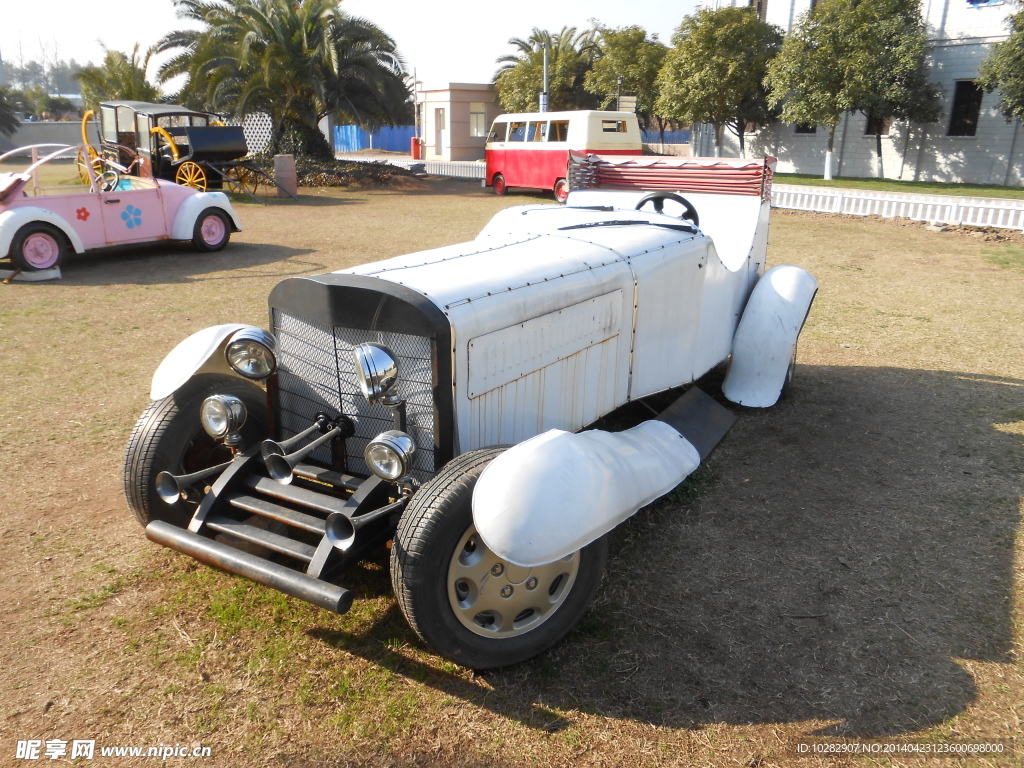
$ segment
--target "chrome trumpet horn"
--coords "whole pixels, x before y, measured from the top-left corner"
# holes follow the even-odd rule
[[[316,416],[314,424],[305,430],[286,440],[279,442],[266,438],[261,445],[261,455],[265,462],[273,455],[287,455],[289,450],[298,445],[317,431],[322,431],[329,423],[326,415],[321,413]]]
[[[164,502],[170,505],[177,503],[180,499],[182,490],[202,480],[225,470],[233,462],[229,461],[189,474],[176,476],[167,471],[162,471],[156,476],[155,485],[157,493]]]
[[[351,436],[354,432],[354,426],[346,416],[342,416],[337,419],[324,425],[332,427],[325,434],[295,452],[285,455],[273,453],[265,458],[266,469],[271,478],[283,484],[290,484],[294,478],[293,469],[307,456],[322,445],[334,439]],[[322,425],[315,425],[319,430]]]
[[[409,498],[403,498],[398,501],[357,517],[351,517],[344,512],[339,511],[331,513],[326,519],[325,532],[328,539],[335,548],[343,552],[347,551],[354,545],[358,530],[368,524],[381,518],[402,511],[407,503]]]

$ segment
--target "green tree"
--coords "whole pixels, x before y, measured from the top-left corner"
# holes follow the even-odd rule
[[[547,43],[549,48],[549,107],[550,111],[596,108],[600,100],[584,86],[586,74],[599,54],[596,29],[577,32],[576,27],[566,27],[554,35],[547,31],[534,28],[528,39],[513,38],[508,42],[519,51],[498,58],[496,62],[501,65],[494,77],[494,84],[497,90],[497,101],[506,112],[530,112],[539,110],[539,96],[543,87],[543,50],[534,51],[534,45]]]
[[[97,109],[100,101],[119,99],[153,102],[159,100],[161,95],[159,89],[146,79],[146,73],[153,50],[147,51],[144,57],[140,58],[139,45],[136,43],[130,56],[122,52],[104,48],[105,54],[102,65],[90,65],[85,67],[75,75],[79,82],[83,101],[88,109]]]
[[[684,123],[704,122],[713,125],[715,134],[715,155],[719,156],[724,127],[728,127],[739,136],[741,152],[744,148],[743,135],[748,124],[763,124],[772,120],[773,114],[769,107],[764,80],[769,62],[776,56],[782,44],[781,30],[760,20],[752,7],[703,9],[691,16],[686,16],[673,37],[673,47],[668,53],[658,79],[660,96],[656,104],[657,114]]]
[[[16,115],[16,109],[14,99],[10,93],[6,86],[0,85],[0,135],[11,135],[16,131],[19,125],[19,121]]]
[[[332,114],[369,128],[403,123],[411,118],[411,94],[405,78],[404,64],[392,38],[371,22],[342,12],[338,0],[175,0],[178,17],[200,23],[201,29],[174,31],[158,42],[157,51],[174,51],[174,56],[159,70],[162,83],[181,75],[188,76],[179,98],[187,104],[230,113],[237,117],[256,112],[268,112],[275,126],[270,149],[274,152],[290,151],[333,159],[333,152],[317,126],[320,120]]]
[[[789,123],[812,123],[824,125],[829,131],[823,178],[831,179],[835,128],[844,113],[858,109],[877,118],[895,118],[929,123],[939,118],[938,91],[927,79],[927,44],[919,0],[822,0],[802,17],[797,27],[787,36],[780,53],[769,67],[770,104],[781,107],[780,120]]]
[[[1007,120],[1024,117],[1024,7],[1007,19],[1010,32],[1007,39],[993,46],[988,56],[982,64],[977,84],[989,93],[997,89],[1001,92],[998,107]]]
[[[642,126],[645,130],[650,127],[658,94],[657,78],[669,48],[655,38],[649,38],[644,30],[636,25],[620,29],[599,28],[598,35],[599,56],[584,77],[584,86],[591,92],[604,99],[600,105],[603,110],[609,108],[614,101],[621,81],[621,92],[637,94],[636,110]]]

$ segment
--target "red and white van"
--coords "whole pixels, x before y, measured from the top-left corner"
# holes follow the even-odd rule
[[[586,110],[577,111],[509,114],[498,116],[493,123],[486,142],[486,184],[493,187],[495,194],[504,195],[508,187],[519,187],[552,190],[558,202],[564,202],[569,192],[566,180],[569,150],[606,155],[642,155],[642,138],[635,113]]]

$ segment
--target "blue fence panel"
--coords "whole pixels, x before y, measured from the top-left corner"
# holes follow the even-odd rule
[[[658,130],[647,130],[642,132],[642,139],[643,143],[654,144],[663,142],[667,144],[686,144],[690,142],[691,134],[690,128],[680,130],[665,130],[663,140],[662,135]]]
[[[345,125],[343,126],[334,126],[334,148],[336,152],[352,152],[369,148],[381,150],[401,152],[408,152],[410,148],[410,140],[415,134],[415,126],[384,127],[376,131],[372,135],[365,130],[355,125]]]

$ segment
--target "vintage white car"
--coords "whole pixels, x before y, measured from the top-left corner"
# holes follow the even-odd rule
[[[402,611],[419,636],[441,654],[475,669],[502,666],[530,658],[560,639],[586,611],[604,571],[609,531],[645,504],[670,490],[698,466],[733,423],[734,414],[694,386],[657,417],[620,433],[585,428],[628,401],[689,384],[730,359],[722,390],[730,401],[757,408],[775,404],[793,371],[797,339],[818,286],[812,276],[796,266],[765,267],[772,162],[573,156],[569,203],[513,207],[498,213],[475,240],[327,274],[285,279],[270,292],[268,329],[228,323],[199,331],[172,350],[154,374],[150,404],[133,430],[123,467],[127,502],[151,540],[341,614],[354,597],[340,582],[346,568],[390,540],[392,583]]]
[[[106,247],[169,240],[190,240],[198,251],[217,251],[226,247],[232,232],[241,230],[241,225],[226,195],[220,192],[203,192],[167,181],[126,173],[130,169],[99,160],[80,164],[78,183],[47,186],[40,183],[39,169],[53,161],[84,156],[86,148],[66,145],[37,145],[21,148],[0,156],[0,162],[17,153],[33,149],[45,152],[23,172],[0,173],[0,257],[9,257],[15,268],[28,272],[58,269],[68,255]],[[125,154],[134,154],[126,147]]]

